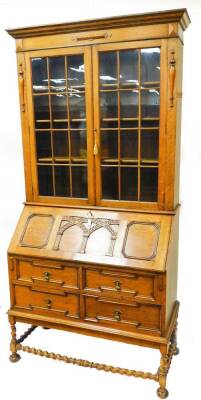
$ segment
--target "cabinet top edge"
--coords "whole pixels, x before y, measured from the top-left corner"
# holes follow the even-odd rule
[[[28,38],[32,37],[52,35],[66,33],[81,32],[86,31],[106,29],[126,27],[133,26],[146,25],[172,23],[179,23],[184,31],[188,26],[191,22],[188,12],[186,8],[170,10],[131,15],[117,16],[106,18],[86,20],[63,23],[36,26],[17,28],[12,28],[6,30],[9,35],[16,39]]]

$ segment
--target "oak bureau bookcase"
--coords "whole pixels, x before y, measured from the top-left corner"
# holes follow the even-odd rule
[[[9,29],[8,33],[16,39],[19,88],[23,141],[26,190],[26,202],[8,251],[11,306],[8,313],[12,333],[10,361],[14,362],[20,359],[19,350],[70,363],[131,376],[151,379],[159,383],[157,393],[160,398],[167,398],[166,379],[173,355],[178,353],[176,335],[179,304],[177,300],[177,268],[180,138],[183,33],[190,22],[186,9],[168,11],[17,29]],[[151,373],[114,367],[51,353],[23,345],[23,341],[37,326],[59,329],[157,349],[161,351],[161,361],[157,373]],[[20,338],[16,338],[16,322],[28,323],[32,326]]]

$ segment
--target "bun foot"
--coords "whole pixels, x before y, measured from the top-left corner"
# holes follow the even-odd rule
[[[177,346],[174,350],[173,355],[178,355],[180,352],[179,348]]]
[[[10,362],[14,363],[18,362],[21,358],[21,356],[17,353],[12,353],[9,358]]]
[[[169,393],[167,389],[165,388],[158,388],[157,390],[157,394],[159,398],[164,399],[168,397]]]

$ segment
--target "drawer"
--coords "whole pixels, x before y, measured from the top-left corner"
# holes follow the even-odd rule
[[[136,300],[142,300],[150,302],[161,301],[161,288],[162,280],[161,282],[162,277],[152,274],[147,274],[127,273],[116,271],[88,269],[85,273],[85,291],[96,291],[105,296],[111,296],[120,298],[127,297],[133,298]]]
[[[65,295],[58,295],[34,291],[29,287],[17,285],[15,288],[15,307],[24,310],[38,314],[46,315],[50,316],[50,315],[64,318],[65,317],[79,318],[79,295],[70,293],[65,293]]]
[[[135,303],[128,303],[118,302],[114,300],[106,298],[91,296],[85,296],[85,320],[98,323],[109,326],[114,328],[119,329],[130,331],[144,331],[148,333],[160,334],[161,330],[161,306],[155,305],[143,304]]]
[[[50,261],[44,260],[46,261],[39,260],[35,261],[19,260],[17,262],[17,279],[23,281],[29,282],[36,286],[48,286],[50,285],[58,289],[73,288],[78,289],[78,271],[76,267],[66,266],[61,264],[57,262]]]

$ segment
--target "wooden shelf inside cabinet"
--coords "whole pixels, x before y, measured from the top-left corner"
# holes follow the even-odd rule
[[[190,22],[187,10],[182,9],[153,13],[115,17],[104,19],[7,30],[16,39],[16,43],[25,171],[26,202],[8,250],[9,279],[11,295],[11,304],[8,312],[12,335],[10,361],[15,362],[19,360],[21,351],[87,367],[156,381],[159,385],[157,393],[160,398],[167,398],[166,379],[173,355],[178,354],[176,334],[179,305],[177,298],[177,287],[179,196],[179,152],[180,142],[181,83],[183,32]],[[129,370],[60,355],[23,345],[24,340],[39,326],[58,329],[157,349],[161,352],[160,366],[157,373]],[[20,338],[16,337],[16,322],[32,325]]]

